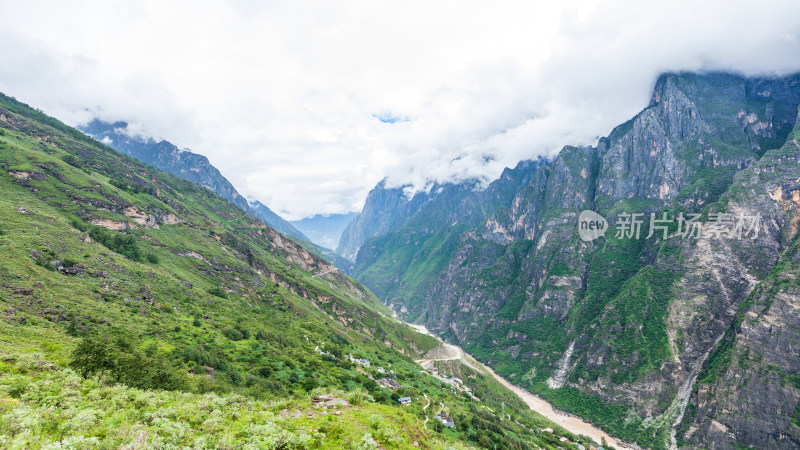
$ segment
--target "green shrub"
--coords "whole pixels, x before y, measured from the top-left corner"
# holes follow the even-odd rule
[[[42,256],[35,261],[36,265],[40,266],[41,267],[50,271],[54,271],[56,270],[51,263],[50,259],[44,256]]]
[[[383,426],[384,422],[383,416],[375,414],[372,414],[368,419],[369,424],[372,429],[377,431],[378,430]]]
[[[13,381],[7,389],[8,393],[11,397],[16,399],[20,398],[27,388],[31,381],[25,377],[19,377]]]
[[[146,256],[147,261],[151,264],[159,264],[160,261],[157,255],[153,253],[148,253]]]
[[[71,221],[71,225],[76,229],[80,231],[85,232],[89,229],[89,225],[85,222],[79,219],[75,219]]]
[[[314,378],[309,376],[307,376],[304,380],[302,385],[304,390],[307,392],[311,392],[314,389],[319,385],[318,381]]]
[[[114,186],[121,190],[127,190],[128,188],[128,184],[124,180],[112,179],[108,182]]]
[[[140,184],[134,183],[130,183],[125,180],[121,179],[112,179],[109,183],[114,186],[121,190],[129,192],[136,194],[142,193],[146,193],[151,195],[155,195],[155,190],[148,186]],[[143,181],[137,180],[141,183]]]
[[[367,433],[362,436],[360,441],[352,443],[350,446],[351,449],[356,450],[375,450],[380,448],[377,442],[372,437],[371,433]]]
[[[261,341],[269,339],[267,333],[262,330],[257,330],[255,335],[255,339]]]
[[[123,336],[113,340],[106,336],[84,338],[72,352],[69,366],[86,378],[96,375],[108,374],[114,381],[132,387],[142,389],[185,390],[189,387],[187,374],[175,367],[167,356],[158,352],[157,348],[153,346],[142,350],[137,348],[134,341],[129,337]]]
[[[72,353],[69,364],[73,369],[84,377],[88,377],[97,374],[101,375],[113,368],[115,364],[114,357],[114,353],[116,350],[112,345],[109,339],[105,338],[88,338],[80,341]]]
[[[81,165],[78,159],[74,155],[68,154],[61,159],[65,162],[70,165],[74,167],[80,167]]]
[[[138,246],[137,240],[134,236],[116,233],[97,226],[92,226],[89,232],[90,237],[116,253],[120,254],[134,261],[142,262],[142,254]]]
[[[345,398],[350,404],[358,406],[367,403],[374,403],[374,399],[365,389],[360,387],[356,387],[345,395]]]
[[[241,332],[240,332],[236,329],[227,328],[222,331],[223,335],[229,339],[234,341],[238,341],[244,339],[244,338]]]
[[[210,288],[206,291],[210,294],[223,299],[227,299],[228,297],[226,292],[216,285],[215,287]]]
[[[65,267],[72,267],[78,264],[78,262],[69,258],[65,258],[62,262],[62,265]]]
[[[187,362],[193,362],[199,365],[216,368],[220,368],[222,365],[220,359],[206,350],[203,346],[190,346],[183,350],[182,355],[183,360]]]

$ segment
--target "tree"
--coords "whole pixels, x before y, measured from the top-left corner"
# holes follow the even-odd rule
[[[144,389],[183,390],[188,389],[188,379],[185,373],[173,365],[166,355],[159,352],[157,347],[153,345],[143,350],[139,349],[126,335],[119,335],[113,340],[106,336],[84,338],[73,351],[69,365],[84,377],[107,373],[113,381],[137,388]]]
[[[115,365],[114,350],[110,340],[103,338],[84,338],[73,351],[71,355],[70,366],[85,378],[97,374],[102,374],[113,369]]]
[[[316,379],[310,376],[306,376],[303,382],[303,388],[306,392],[310,392],[319,385]]]

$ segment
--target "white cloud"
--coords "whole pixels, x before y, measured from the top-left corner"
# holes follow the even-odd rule
[[[293,218],[356,210],[373,185],[387,174],[396,183],[439,181],[477,176],[496,177],[504,167],[538,155],[552,155],[565,144],[590,144],[646,105],[655,77],[664,70],[728,69],[748,73],[800,71],[800,2],[680,1],[645,2],[610,0],[555,2],[378,2],[374,1],[304,2],[191,1],[179,2],[18,2],[0,1],[0,89],[75,125],[92,117],[132,122],[137,130],[205,155],[244,193]]]

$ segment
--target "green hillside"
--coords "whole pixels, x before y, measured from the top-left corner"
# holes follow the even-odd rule
[[[466,381],[480,401],[452,390],[424,372],[414,361],[439,343],[391,317],[389,310],[367,289],[203,187],[159,171],[127,157],[13,99],[0,95],[0,414],[0,445],[7,448],[424,448],[487,446],[494,448],[537,448],[576,447],[558,442],[558,435],[576,442],[589,442],[559,429],[554,436],[539,430],[554,425],[524,407],[521,401],[491,379],[480,376]],[[348,402],[326,410],[313,407],[310,396],[328,394]],[[440,410],[450,411],[457,428],[441,428],[436,420],[424,421]],[[402,389],[388,392],[375,382],[391,369]],[[506,402],[508,417],[486,411]],[[347,355],[370,360],[370,368],[352,363]],[[411,406],[398,405],[397,397],[412,396]],[[432,407],[425,411],[426,395]]]

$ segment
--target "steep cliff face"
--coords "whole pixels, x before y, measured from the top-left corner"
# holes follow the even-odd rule
[[[425,191],[419,191],[410,196],[406,192],[407,186],[388,188],[386,180],[382,181],[369,193],[362,211],[347,226],[342,233],[337,253],[353,261],[357,260],[363,265],[373,264],[375,255],[358,257],[360,248],[370,239],[388,235],[404,227],[411,229],[418,227],[429,228],[427,235],[432,231],[438,231],[439,225],[468,222],[473,226],[518,189],[520,180],[528,175],[528,169],[547,162],[541,161],[523,161],[514,169],[506,169],[498,180],[488,189],[481,190],[481,180],[467,180],[457,184],[434,184]]]
[[[400,227],[425,203],[429,196],[427,192],[418,192],[409,199],[402,187],[386,188],[386,180],[382,180],[369,194],[362,212],[349,223],[344,230],[337,248],[337,253],[354,262],[358,252],[365,241],[370,238],[386,234]]]
[[[487,189],[481,191],[479,181],[475,180],[454,184],[437,185],[424,195],[425,200],[398,230],[369,240],[361,247],[353,272],[370,283],[377,295],[391,303],[396,299],[404,296],[409,301],[395,304],[399,310],[414,316],[419,315],[425,306],[424,300],[440,272],[444,271],[464,232],[479,225],[486,217],[489,211],[508,204],[513,196],[525,183],[541,162],[523,162],[516,168],[506,170],[500,178]]]
[[[797,448],[800,444],[800,350],[798,344],[800,325],[800,290],[798,286],[798,227],[800,217],[800,121],[781,150],[768,151],[757,164],[737,175],[735,184],[725,196],[734,208],[762,214],[766,219],[763,238],[750,242],[735,251],[743,270],[731,267],[730,272],[743,274],[755,288],[728,313],[736,313],[725,328],[719,345],[705,364],[689,400],[686,414],[678,434],[679,442],[688,446],[702,446],[710,448],[729,448],[738,443],[757,448]]]
[[[670,445],[682,421],[699,373],[753,288],[769,276],[796,231],[776,197],[791,196],[788,177],[763,185],[767,178],[793,172],[791,161],[766,150],[782,146],[795,123],[800,95],[800,76],[769,79],[751,79],[729,74],[667,74],[658,79],[649,106],[591,148],[565,147],[555,160],[523,166],[516,186],[501,178],[484,191],[467,193],[446,212],[441,204],[433,220],[421,224],[421,213],[397,229],[366,241],[357,257],[355,275],[398,311],[457,342],[508,377],[545,396],[559,406],[583,415],[621,436],[651,447]],[[718,234],[678,234],[676,217],[695,213],[706,221],[719,215],[760,216],[764,225],[756,239],[723,239]],[[585,242],[577,234],[578,214],[588,208],[607,218],[611,229],[597,241]],[[622,213],[642,213],[639,237],[618,236],[616,226]],[[667,230],[649,230],[650,214],[673,219]],[[465,204],[479,205],[463,216],[458,208]],[[699,432],[694,442],[706,445],[705,432]],[[484,197],[500,190],[505,193],[488,202]],[[418,239],[426,228],[434,238]]]

